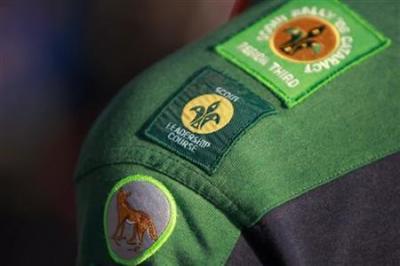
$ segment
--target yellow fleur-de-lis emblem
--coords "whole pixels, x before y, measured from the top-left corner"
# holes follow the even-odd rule
[[[218,113],[214,112],[218,107],[220,103],[220,101],[216,101],[207,107],[207,110],[204,106],[198,105],[200,106],[195,106],[189,110],[196,112],[195,113],[196,115],[194,118],[191,122],[191,126],[197,129],[201,129],[207,123],[211,121],[214,121],[217,125],[220,121],[220,117]]]
[[[184,107],[182,111],[181,118],[183,125],[189,130],[194,133],[201,134],[209,134],[218,131],[223,128],[229,123],[233,116],[234,112],[234,108],[231,102],[226,98],[220,95],[216,94],[204,94],[193,99],[188,102]]]

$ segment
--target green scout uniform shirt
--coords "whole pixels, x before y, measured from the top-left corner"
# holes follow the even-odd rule
[[[79,265],[129,265],[139,263],[161,265],[398,265],[400,261],[400,139],[399,35],[399,3],[395,1],[376,2],[360,1],[346,1],[345,6],[335,1],[289,2],[274,0],[261,3],[199,42],[189,45],[153,66],[127,84],[99,118],[90,133],[83,148],[76,176],[79,231]],[[318,34],[329,32],[342,42],[335,51],[348,40],[352,50],[327,70],[308,75],[301,72],[304,65],[298,55],[317,56],[331,48]],[[291,20],[297,5],[318,6],[319,13],[307,21]],[[269,50],[279,38],[277,33],[293,38],[274,52]],[[306,24],[319,23],[323,25],[318,33],[303,32]],[[289,72],[276,71],[277,63]],[[327,10],[334,10],[338,16],[331,15]]]

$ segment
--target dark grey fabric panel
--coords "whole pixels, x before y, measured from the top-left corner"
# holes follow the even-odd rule
[[[244,238],[250,243],[264,265],[400,265],[400,152],[373,163],[346,175],[333,182],[307,193],[300,197],[274,210],[262,218],[254,227],[243,232]],[[235,265],[234,258],[244,251],[237,247],[233,251],[230,261],[231,265]],[[246,265],[242,260],[237,265]],[[242,245],[239,240],[238,245]]]
[[[226,264],[226,265],[231,266],[240,266],[249,265],[256,266],[263,265],[259,258],[258,257],[254,252],[254,251],[245,238],[241,235],[234,248]]]

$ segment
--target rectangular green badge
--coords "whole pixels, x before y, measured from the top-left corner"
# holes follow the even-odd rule
[[[327,82],[357,63],[367,58],[388,45],[390,41],[375,30],[365,21],[340,2],[333,0],[294,0],[285,5],[217,46],[216,51],[224,57],[243,69],[270,88],[277,96],[281,98],[288,107],[292,107],[305,99]]]
[[[211,68],[207,67],[196,73],[177,95],[168,103],[145,130],[145,135],[156,142],[199,166],[210,174],[214,172],[221,159],[231,146],[244,130],[256,122],[261,117],[275,113],[275,110],[271,104],[263,100],[248,89],[229,77]]]

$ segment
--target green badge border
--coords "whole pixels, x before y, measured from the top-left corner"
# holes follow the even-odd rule
[[[159,181],[150,176],[142,175],[138,174],[134,175],[128,176],[122,179],[115,184],[108,195],[106,202],[104,211],[103,220],[104,232],[108,251],[113,260],[124,265],[137,265],[141,263],[153,255],[167,240],[171,235],[174,229],[176,224],[177,212],[176,207],[176,203],[172,195],[166,187]],[[164,193],[169,203],[170,207],[170,218],[167,225],[165,229],[156,241],[148,248],[134,258],[128,260],[120,257],[112,250],[110,242],[108,235],[108,220],[109,208],[110,202],[113,196],[120,188],[129,183],[140,182],[138,181],[147,182],[155,186]]]
[[[341,10],[346,14],[353,17],[357,21],[370,33],[374,35],[381,43],[367,51],[357,56],[336,70],[326,77],[304,91],[295,98],[291,98],[272,81],[267,78],[261,73],[254,69],[248,64],[242,60],[236,58],[236,55],[227,50],[223,47],[225,43],[231,40],[232,38],[245,31],[261,20],[275,12],[277,12],[281,6],[275,11],[261,17],[256,20],[249,25],[225,39],[214,47],[215,51],[224,58],[241,68],[263,84],[267,86],[272,92],[278,96],[288,108],[291,108],[305,100],[324,85],[332,80],[352,67],[375,55],[386,48],[391,45],[391,40],[377,30],[368,22],[346,5],[338,0],[330,0],[335,3],[336,3]]]

